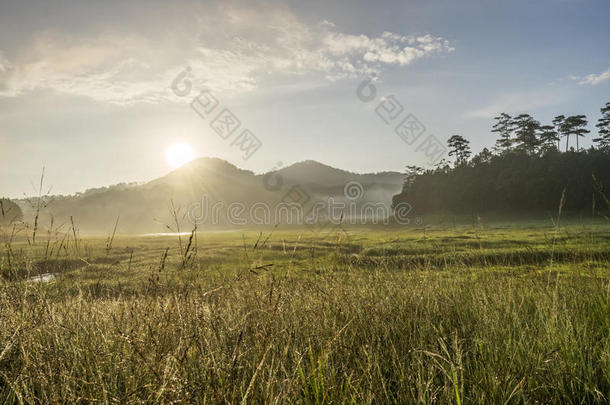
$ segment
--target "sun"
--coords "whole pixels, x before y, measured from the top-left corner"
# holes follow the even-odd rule
[[[189,162],[194,159],[194,154],[193,150],[189,145],[181,143],[175,143],[168,147],[166,151],[166,158],[168,163],[173,170]]]

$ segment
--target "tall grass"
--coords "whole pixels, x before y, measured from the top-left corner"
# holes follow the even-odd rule
[[[63,250],[65,255],[51,264],[42,260],[43,249],[31,253],[33,267],[52,266],[60,278],[49,284],[27,282],[12,276],[0,280],[0,401],[7,403],[181,403],[464,403],[608,403],[610,390],[610,275],[606,253],[610,234],[606,229],[588,231],[588,239],[568,228],[553,238],[554,261],[549,263],[551,244],[544,230],[475,232],[458,228],[450,231],[427,230],[424,239],[416,231],[380,233],[345,232],[326,239],[280,232],[260,243],[261,235],[208,234],[198,242],[198,255],[191,255],[195,232],[186,246],[174,238],[142,239],[114,236],[113,261],[108,260],[107,240],[88,240],[88,255],[74,243]],[[423,256],[435,258],[400,267],[393,260]],[[526,261],[504,253],[515,249],[533,252]],[[25,259],[15,253],[13,264]],[[22,245],[13,244],[12,251],[20,251]],[[373,265],[369,258],[381,258]]]

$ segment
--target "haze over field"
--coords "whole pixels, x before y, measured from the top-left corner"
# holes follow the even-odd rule
[[[406,404],[610,404],[610,2],[606,0],[305,0],[180,0],[176,1],[0,0],[0,404]]]
[[[324,221],[329,219],[329,204],[337,205],[334,221],[339,222],[341,217],[349,215],[349,202],[353,205],[352,216],[359,221],[362,215],[375,216],[375,223],[381,223],[391,215],[392,198],[402,190],[403,174],[396,172],[369,174],[351,173],[312,161],[301,162],[260,175],[239,168],[221,159],[203,158],[194,160],[158,179],[142,184],[123,184],[90,190],[70,196],[44,196],[46,208],[39,216],[40,224],[47,224],[53,219],[56,224],[67,224],[73,218],[83,233],[107,233],[120,217],[117,228],[118,233],[142,233],[167,232],[166,224],[172,223],[172,206],[184,216],[182,225],[190,230],[196,225],[202,230],[233,229],[259,225],[269,227],[277,224],[304,225],[307,217],[314,221],[312,210],[314,202],[320,204],[320,221],[324,207]],[[33,220],[37,213],[36,206],[30,199],[15,200],[21,206],[26,220]],[[351,197],[345,191],[353,184],[355,195]]]

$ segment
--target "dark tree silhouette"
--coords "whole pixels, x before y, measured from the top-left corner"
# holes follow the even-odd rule
[[[483,148],[483,150],[477,154],[472,158],[472,164],[475,165],[490,163],[494,155],[493,154],[488,148]]]
[[[565,209],[603,215],[607,217],[610,206],[596,204],[596,199],[601,190],[610,190],[610,102],[601,109],[602,115],[597,125],[599,137],[594,139],[598,148],[580,149],[578,139],[589,132],[586,128],[587,120],[584,115],[556,116],[553,120],[554,126],[542,125],[528,114],[522,114],[513,118],[504,113],[495,118],[497,122],[491,130],[500,136],[492,153],[485,148],[469,161],[470,150],[468,141],[459,135],[452,136],[448,142],[450,150],[449,155],[456,158],[455,166],[451,168],[446,164],[440,164],[423,172],[420,168],[410,170],[401,193],[393,197],[394,206],[401,202],[408,202],[416,212],[438,212],[470,213],[501,210],[523,212],[556,210],[559,199],[565,199]],[[573,153],[562,153],[559,149],[560,136],[566,137],[566,152],[570,150],[569,141],[573,135],[577,140],[577,150]]]
[[[19,221],[23,220],[23,214],[21,208],[14,202],[4,198],[0,198],[0,226],[7,226]]]
[[[565,188],[565,210],[591,213],[595,189],[592,180],[593,174],[596,178],[604,191],[610,189],[610,152],[593,149],[574,153],[549,152],[541,156],[533,156],[521,151],[493,156],[490,161],[475,158],[468,164],[449,169],[431,169],[406,183],[401,193],[394,197],[393,203],[408,202],[413,208],[415,213],[437,213],[441,212],[468,213],[498,211],[531,212],[554,212]],[[607,209],[596,204],[596,211]]]
[[[550,125],[539,126],[537,135],[538,141],[539,149],[541,153],[546,153],[550,151],[555,151],[559,150],[559,137],[557,132],[554,126]]]
[[[450,137],[447,143],[450,149],[448,155],[451,156],[455,156],[456,160],[455,162],[455,166],[458,166],[466,164],[472,152],[470,151],[469,141],[464,138],[460,135],[454,135]]]
[[[513,121],[510,115],[502,112],[499,116],[493,117],[497,121],[492,128],[492,132],[499,133],[499,137],[496,141],[494,148],[495,151],[499,153],[507,152],[511,149],[513,141],[512,137],[513,127]]]
[[[516,149],[524,152],[530,155],[534,155],[538,145],[537,132],[540,127],[540,123],[532,118],[529,114],[522,114],[514,118],[513,123],[515,130],[515,141]]]
[[[606,150],[610,149],[610,102],[608,102],[600,110],[602,114],[596,125],[598,129],[598,137],[593,140],[597,145],[600,149]]]
[[[558,134],[561,136],[566,138],[566,147],[565,151],[567,152],[568,151],[569,143],[569,132],[567,132],[566,118],[564,115],[560,115],[555,117],[552,121]]]
[[[588,122],[585,115],[576,115],[574,116],[570,116],[565,119],[564,123],[566,127],[566,132],[570,135],[574,135],[576,138],[577,146],[576,150],[579,151],[579,138],[590,132],[586,127]]]
[[[404,184],[408,186],[409,185],[414,181],[417,177],[425,172],[424,168],[414,165],[408,165],[406,167],[404,180]]]

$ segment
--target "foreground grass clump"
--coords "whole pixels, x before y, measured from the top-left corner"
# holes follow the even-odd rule
[[[255,234],[199,234],[188,255],[185,242],[166,238],[119,238],[111,251],[99,240],[79,240],[80,248],[46,258],[43,249],[13,255],[10,262],[35,271],[52,268],[58,278],[49,283],[30,283],[16,270],[3,267],[5,276],[0,285],[0,401],[9,403],[140,402],[257,403],[605,403],[610,399],[610,272],[608,268],[609,233],[604,230],[569,230],[551,236],[548,229],[483,231],[458,230],[429,232],[343,232],[331,235],[306,237],[295,233],[275,233],[268,240]],[[63,272],[58,262],[69,263]]]

